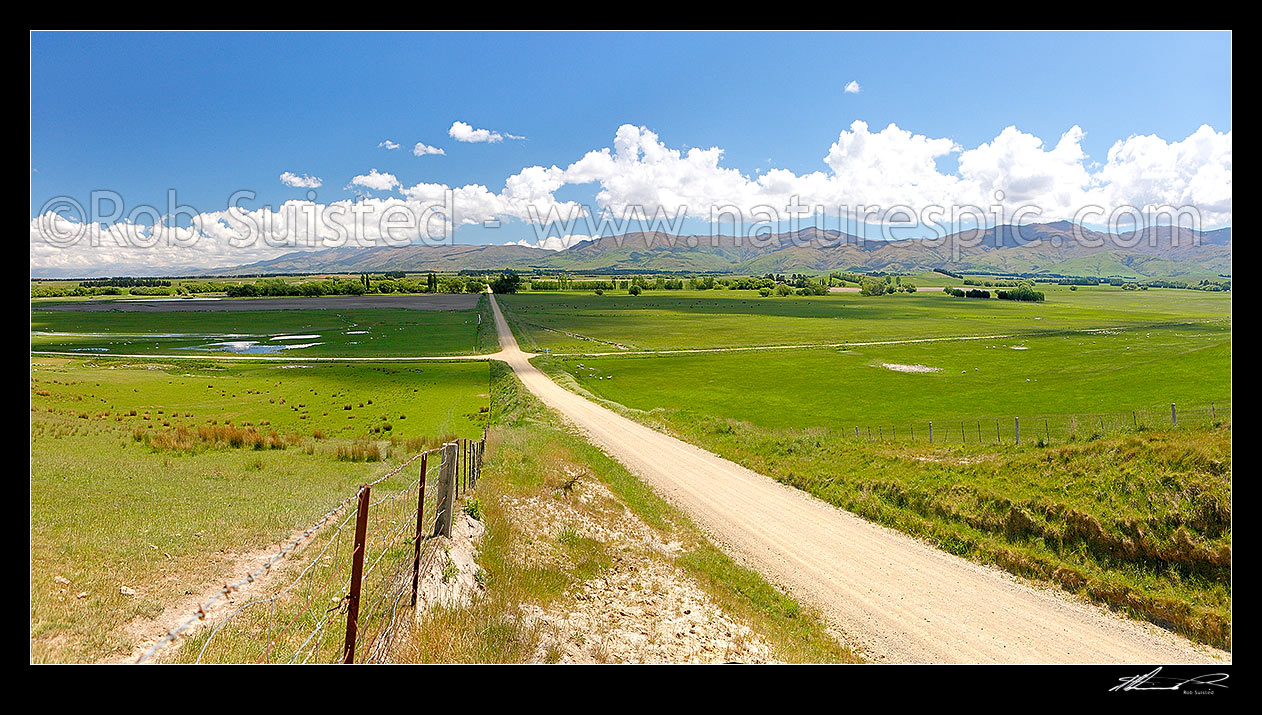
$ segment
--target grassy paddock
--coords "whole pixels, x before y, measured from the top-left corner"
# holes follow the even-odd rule
[[[556,536],[566,558],[557,564],[526,563],[519,558],[525,536],[516,530],[505,511],[505,499],[557,495],[574,473],[600,480],[624,504],[665,539],[685,545],[673,561],[708,593],[715,603],[765,637],[779,659],[794,662],[855,662],[857,657],[828,634],[819,616],[769,585],[757,573],[736,564],[706,541],[685,517],[598,449],[557,426],[557,419],[523,389],[507,367],[492,364],[495,413],[488,440],[487,463],[477,491],[488,529],[478,558],[487,575],[488,590],[469,607],[439,610],[428,616],[420,630],[394,654],[396,660],[415,662],[519,662],[529,659],[537,649],[540,636],[520,617],[520,604],[549,605],[568,590],[607,568],[612,555],[604,544],[574,533]]]
[[[524,349],[557,352],[588,352],[616,350],[615,344],[634,350],[744,347],[754,345],[828,344],[968,335],[985,335],[1220,320],[1230,317],[1231,294],[1180,290],[1125,291],[1110,287],[1093,287],[1070,291],[1065,286],[1038,286],[1048,296],[1045,303],[1017,303],[1008,301],[951,298],[938,290],[874,297],[845,293],[814,297],[761,297],[755,291],[650,291],[641,295],[573,293],[521,293],[498,298]]]
[[[478,314],[485,309],[444,311],[392,308],[340,310],[293,310],[158,312],[40,310],[34,305],[31,315],[32,349],[57,352],[140,354],[224,354],[223,350],[204,347],[222,341],[254,340],[263,345],[311,345],[268,354],[297,357],[359,356],[378,357],[475,354],[490,346],[478,326]],[[275,336],[314,336],[297,339],[275,340]]]
[[[231,575],[236,555],[273,544],[295,529],[305,526],[364,483],[443,435],[478,436],[489,413],[486,364],[324,365],[290,369],[272,365],[31,358],[31,649],[36,662],[83,662],[128,652],[134,643],[121,627],[135,619],[152,619],[189,590]]]
[[[743,421],[765,428],[820,427],[846,432],[856,426],[909,436],[913,420],[920,439],[927,439],[926,420],[938,420],[938,438],[959,441],[961,421],[968,421],[966,441],[994,441],[994,419],[1002,417],[1002,438],[1012,440],[1012,416],[1020,416],[1029,439],[1044,433],[1044,418],[1063,437],[1070,422],[1061,415],[1113,414],[1135,410],[1151,412],[1151,422],[1168,425],[1171,401],[1185,408],[1231,405],[1231,330],[1229,325],[1191,325],[1177,327],[1126,329],[1014,339],[772,351],[536,359],[551,372],[564,371],[577,386],[601,398],[643,411],[666,406]],[[934,372],[901,372],[914,365]]]

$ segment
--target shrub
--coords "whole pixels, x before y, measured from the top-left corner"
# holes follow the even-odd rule
[[[865,278],[861,281],[860,288],[860,294],[864,296],[879,296],[891,292],[889,281],[883,279]]]

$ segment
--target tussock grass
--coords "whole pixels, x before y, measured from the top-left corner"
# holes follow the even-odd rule
[[[272,430],[264,432],[251,427],[240,427],[229,424],[217,425],[201,425],[194,428],[180,425],[157,432],[148,432],[138,427],[133,430],[133,438],[159,450],[195,451],[203,448],[224,446],[237,449],[272,450],[286,449],[290,444],[299,442],[302,438],[293,435],[283,436]]]
[[[342,444],[337,446],[335,456],[338,461],[353,462],[379,462],[388,458],[390,454],[390,449],[375,441],[357,440],[349,444]]]

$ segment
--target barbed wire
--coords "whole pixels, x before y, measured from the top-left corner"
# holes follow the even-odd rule
[[[248,586],[273,569],[275,565],[300,548],[358,497],[359,489],[328,511],[261,565],[238,580],[225,585],[188,617],[142,654],[135,663],[147,663],[152,657],[189,632],[200,622],[205,620],[215,605],[232,594]],[[329,546],[338,541],[336,537],[342,533],[351,516],[357,513],[358,509],[348,513],[330,537],[328,546],[281,592],[267,599],[252,599],[229,614],[209,635],[198,656],[199,663],[210,642],[232,618],[249,607],[261,603],[273,604],[283,595],[287,593],[322,560]],[[442,447],[435,447],[418,453],[366,485],[371,488],[397,475],[423,456],[441,452]],[[423,475],[406,489],[393,496],[407,493],[428,475]],[[269,648],[271,643],[270,625],[269,627]]]

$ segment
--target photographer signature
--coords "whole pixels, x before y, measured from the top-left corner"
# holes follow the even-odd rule
[[[1108,692],[1125,691],[1180,691],[1186,686],[1208,686],[1216,688],[1226,688],[1225,682],[1229,676],[1225,673],[1214,673],[1183,679],[1161,676],[1162,667],[1158,667],[1145,674],[1121,678],[1119,684],[1111,688]]]

